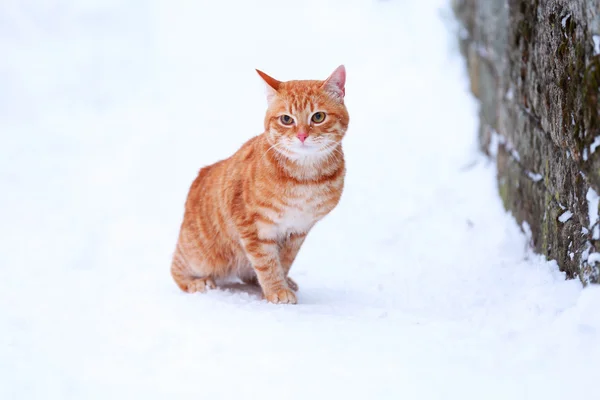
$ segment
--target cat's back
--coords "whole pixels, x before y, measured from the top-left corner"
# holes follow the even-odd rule
[[[227,188],[232,186],[236,180],[240,179],[250,165],[256,159],[258,141],[260,140],[260,134],[248,140],[234,153],[229,157],[218,161],[212,164],[202,167],[190,187],[186,204],[186,208],[192,208],[203,197],[220,192],[226,191]]]
[[[192,209],[199,199],[202,194],[214,189],[217,183],[216,174],[222,165],[226,160],[221,160],[213,164],[201,168],[190,187],[186,203],[186,211]]]

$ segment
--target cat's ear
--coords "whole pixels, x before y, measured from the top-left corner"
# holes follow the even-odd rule
[[[279,88],[281,84],[281,82],[271,77],[265,73],[257,69],[256,70],[257,72],[261,78],[265,81],[266,85],[267,97],[267,101],[270,103],[275,95],[276,95]]]
[[[346,71],[344,65],[340,65],[324,82],[322,85],[323,89],[342,100],[345,95],[345,91]]]

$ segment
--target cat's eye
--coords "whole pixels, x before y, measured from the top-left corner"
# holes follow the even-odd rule
[[[280,118],[281,123],[284,125],[292,125],[294,121],[292,117],[288,115],[281,115]]]
[[[325,120],[326,114],[323,112],[317,112],[312,116],[311,120],[315,123],[321,123]]]

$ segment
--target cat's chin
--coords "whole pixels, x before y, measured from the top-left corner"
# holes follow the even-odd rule
[[[320,146],[313,144],[295,144],[287,146],[288,151],[301,155],[314,155],[318,153],[320,149]]]
[[[324,159],[328,156],[329,152],[323,150],[323,147],[320,145],[311,143],[309,144],[297,144],[286,146],[286,154],[288,158],[295,161],[308,162],[317,162]]]

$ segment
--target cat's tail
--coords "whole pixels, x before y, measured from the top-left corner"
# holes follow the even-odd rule
[[[175,282],[179,288],[183,291],[188,292],[190,283],[195,279],[189,267],[181,250],[179,243],[178,242],[173,258],[171,268],[171,274]]]

